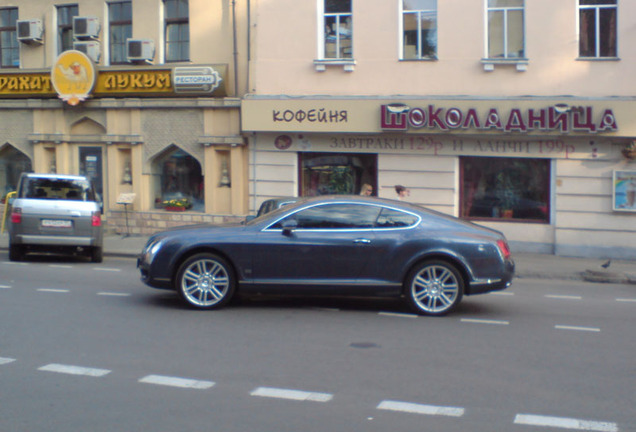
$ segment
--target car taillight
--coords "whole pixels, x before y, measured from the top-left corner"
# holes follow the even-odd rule
[[[20,224],[22,220],[21,208],[17,207],[12,209],[11,218],[11,222],[14,224]]]
[[[497,244],[502,255],[505,260],[509,259],[511,255],[510,249],[508,243],[504,240],[502,239],[497,241]]]
[[[94,212],[93,211],[91,220],[92,222],[92,226],[96,227],[101,226],[101,216],[100,212]]]

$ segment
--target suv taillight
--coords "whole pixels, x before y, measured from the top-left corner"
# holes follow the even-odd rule
[[[101,216],[100,212],[93,212],[92,215],[91,219],[92,223],[92,226],[96,227],[101,226]]]
[[[505,260],[509,259],[511,255],[510,249],[509,246],[505,240],[501,239],[497,241],[497,244],[502,255]]]
[[[20,224],[22,220],[21,208],[17,207],[12,209],[11,218],[11,222],[14,224]]]

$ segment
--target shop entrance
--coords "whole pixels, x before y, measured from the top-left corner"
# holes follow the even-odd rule
[[[80,167],[79,174],[87,177],[93,184],[93,186],[98,196],[98,201],[104,202],[104,197],[103,186],[104,182],[103,175],[103,153],[101,147],[79,147],[79,155]]]

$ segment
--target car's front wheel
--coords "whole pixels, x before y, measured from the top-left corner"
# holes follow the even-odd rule
[[[462,276],[455,266],[445,261],[436,260],[425,262],[414,268],[406,278],[406,296],[410,306],[417,314],[439,316],[444,315],[452,311],[458,305],[462,298],[464,290],[464,282]]]
[[[210,253],[200,253],[187,259],[179,268],[175,282],[178,293],[187,304],[198,309],[209,309],[220,308],[229,302],[235,291],[236,281],[230,264],[223,258]]]

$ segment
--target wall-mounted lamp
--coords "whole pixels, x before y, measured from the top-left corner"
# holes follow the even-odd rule
[[[410,107],[404,104],[396,103],[392,103],[394,104],[390,104],[386,105],[386,109],[390,112],[395,114],[402,113],[407,111],[411,108]]]
[[[222,166],[220,183],[220,187],[229,187],[231,186],[231,182],[229,177],[229,173],[227,167],[227,162],[223,160]]]
[[[571,109],[569,105],[564,103],[557,103],[559,104],[555,104],[554,107],[555,111],[560,114],[565,113],[570,111],[570,109]]]
[[[124,169],[124,171],[122,179],[122,184],[132,184],[132,180],[131,169],[129,164],[127,164]]]

